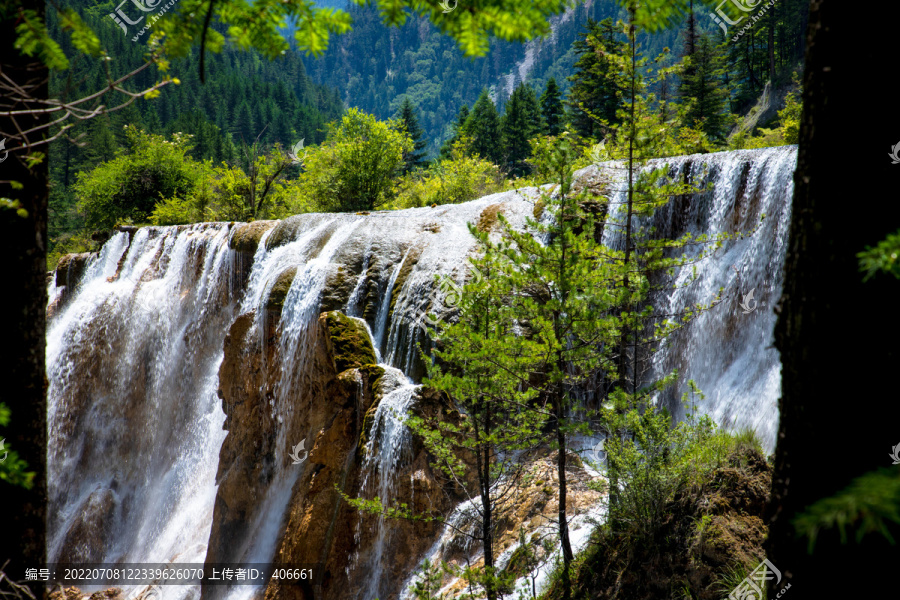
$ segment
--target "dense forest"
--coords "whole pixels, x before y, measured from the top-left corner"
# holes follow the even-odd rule
[[[688,0],[536,1],[527,9],[496,0],[443,8],[409,0],[348,7],[305,0],[183,0],[139,43],[112,14],[114,3],[64,6],[30,0],[2,4],[0,131],[4,137],[0,232],[15,293],[5,316],[9,353],[0,405],[0,485],[17,508],[0,549],[0,591],[6,596],[65,599],[33,576],[51,559],[118,560],[165,546],[170,562],[188,551],[211,563],[263,555],[290,564],[313,564],[327,575],[297,587],[271,578],[259,590],[272,597],[308,598],[397,597],[405,588],[418,600],[530,597],[548,600],[758,597],[870,593],[886,584],[900,524],[898,466],[897,410],[883,376],[897,361],[897,324],[878,309],[900,286],[896,213],[880,202],[890,172],[879,126],[893,99],[882,79],[872,77],[865,111],[855,84],[880,51],[860,21],[821,0],[717,4]],[[710,261],[740,289],[745,274],[761,280],[776,269],[781,297],[754,316],[778,351],[777,424],[771,453],[755,429],[717,421],[702,408],[706,391],[679,373],[709,349],[727,355],[744,333],[736,309],[706,345],[674,342],[735,297],[725,285],[682,296]],[[863,195],[880,215],[848,228],[846,204]],[[733,260],[767,252],[773,257],[748,275]],[[168,527],[201,532],[198,544],[160,533]],[[842,447],[826,461],[821,445],[838,430]],[[779,215],[760,212],[768,197],[787,197]],[[308,450],[287,435],[302,428],[313,436]],[[751,290],[739,303],[744,317],[757,309]],[[846,410],[846,397],[862,398],[872,410]],[[197,460],[190,438],[215,444]],[[729,377],[749,390],[753,369]],[[202,463],[205,487],[197,493],[193,468]],[[150,472],[135,466],[145,454],[158,460]],[[127,425],[139,434],[138,444],[121,443]],[[203,404],[221,421],[192,412]],[[142,598],[160,594],[149,579]],[[835,375],[853,378],[838,392]]]
[[[354,30],[338,39],[322,58],[304,58],[309,72],[315,80],[339,90],[346,103],[382,118],[392,117],[406,96],[414,102],[432,154],[451,134],[452,122],[462,104],[471,107],[485,87],[500,110],[516,88],[523,81],[540,94],[553,77],[564,95],[569,89],[579,56],[577,40],[584,37],[587,22],[626,18],[625,10],[611,0],[597,0],[577,4],[562,16],[552,19],[553,35],[524,44],[495,41],[486,55],[472,60],[456,50],[454,41],[443,35],[425,18],[412,18],[400,28],[389,28],[382,24],[376,8],[349,6],[354,20]],[[734,44],[724,44],[724,34],[699,3],[690,23],[652,33],[642,32],[638,39],[644,54],[654,60],[666,47],[672,50],[669,63],[694,50],[688,36],[708,36],[712,46],[720,46],[709,59],[717,61],[715,79],[728,92],[729,112],[743,114],[753,105],[770,77],[778,86],[790,82],[791,72],[797,69],[802,56],[807,7],[805,1],[781,1]]]
[[[279,165],[269,151],[276,143],[284,152],[303,139],[309,164],[316,164],[315,147],[328,138],[328,125],[344,111],[341,101],[381,120],[400,117],[416,148],[415,170],[406,158],[400,176],[375,194],[378,205],[395,207],[430,205],[479,197],[532,173],[530,139],[540,135],[556,136],[568,127],[580,137],[584,153],[618,123],[625,83],[613,62],[602,58],[603,51],[622,52],[625,45],[613,19],[628,16],[611,0],[578,5],[553,21],[553,35],[526,43],[495,40],[485,57],[469,58],[424,18],[414,17],[399,29],[385,26],[374,7],[350,7],[354,30],[344,35],[321,57],[304,56],[295,49],[271,61],[226,46],[222,53],[208,53],[202,85],[196,64],[199,52],[174,60],[167,75],[182,82],[162,89],[158,96],[90,121],[81,133],[52,143],[54,151],[65,160],[53,163],[50,219],[51,267],[64,252],[90,250],[97,220],[84,210],[105,171],[89,172],[123,152],[139,163],[136,134],[128,138],[126,124],[149,135],[144,158],[167,137],[182,135],[176,146],[183,148],[182,173],[152,193],[159,199],[176,192],[198,197],[191,207],[166,205],[154,222],[169,223],[282,215],[327,207],[330,201],[315,196],[327,188],[287,165]],[[792,75],[798,72],[805,4],[786,2],[742,35],[740,42],[729,44],[711,20],[699,18],[690,5],[686,18],[656,32],[642,31],[635,42],[649,69],[645,98],[674,129],[684,131],[667,153],[676,154],[794,142],[798,105]],[[222,180],[228,165],[249,175],[260,155],[283,188],[282,198],[250,200],[258,184],[234,183],[229,188],[247,197],[243,205],[259,204],[248,213],[209,205],[206,181]],[[99,28],[100,42],[122,52],[113,63],[113,78],[140,64],[144,46],[124,40],[115,24],[96,7],[84,17]],[[85,60],[50,81],[62,97],[75,97],[100,84],[108,66],[103,61]],[[153,205],[132,214],[133,200],[119,200],[122,205],[108,223],[148,221]],[[50,33],[60,38],[64,52],[74,51],[57,21],[50,20]],[[768,82],[773,98],[766,110],[753,106]],[[137,74],[135,83],[149,86],[152,72]],[[788,123],[781,122],[775,109],[783,108]],[[85,181],[76,189],[79,172]],[[180,187],[179,178],[193,183]]]

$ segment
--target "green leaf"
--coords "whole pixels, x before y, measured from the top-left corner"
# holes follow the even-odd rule
[[[69,62],[61,48],[50,36],[46,28],[46,24],[35,10],[24,10],[21,14],[22,21],[15,27],[18,37],[13,46],[27,56],[37,55],[48,68],[56,70],[63,70],[69,68]]]
[[[60,17],[63,29],[71,32],[71,37],[74,47],[83,53],[87,54],[96,58],[102,54],[102,50],[99,39],[93,30],[88,26],[74,10],[70,9],[65,9],[60,13]]]

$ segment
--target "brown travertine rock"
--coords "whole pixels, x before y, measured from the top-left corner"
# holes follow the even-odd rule
[[[367,497],[362,488],[364,457],[358,451],[365,413],[377,403],[384,369],[374,364],[375,355],[362,324],[338,312],[323,313],[308,332],[309,339],[300,392],[291,391],[291,422],[284,424],[289,432],[309,432],[304,440],[308,456],[300,466],[287,465],[298,470],[274,562],[320,568],[321,586],[317,593],[309,584],[285,585],[270,579],[265,598],[330,600],[357,596],[369,583],[369,575],[380,568],[386,587],[379,591],[381,599],[395,598],[406,578],[441,531],[438,523],[384,520],[384,550],[379,566],[375,565],[379,518],[361,514],[341,497]],[[253,526],[278,470],[276,466],[276,442],[280,425],[271,417],[270,402],[278,401],[274,387],[281,370],[277,327],[268,316],[265,342],[247,338],[257,315],[248,313],[236,318],[225,340],[225,351],[219,374],[220,390],[228,434],[220,452],[217,493],[206,563],[234,561],[257,533]],[[432,470],[422,445],[413,438],[409,460],[394,474],[396,502],[405,502],[417,513],[448,511],[459,498],[448,492],[443,478]],[[419,394],[420,411],[441,410],[441,398]],[[205,586],[202,598],[217,598],[220,590]],[[289,443],[299,443],[302,433]]]
[[[396,598],[405,579],[440,533],[440,527],[436,522],[384,520],[384,551],[377,566],[378,517],[360,513],[342,498],[341,492],[350,498],[367,497],[362,489],[363,457],[358,448],[365,413],[377,405],[383,368],[365,362],[375,356],[362,325],[338,313],[323,313],[319,320],[320,336],[335,368],[323,398],[326,403],[318,410],[330,416],[327,426],[319,430],[308,459],[309,465],[294,488],[283,540],[274,560],[287,564],[321,564],[321,593],[314,598],[326,600],[356,597],[366,590],[373,572],[380,571],[383,588],[377,591],[380,598]],[[413,437],[410,461],[393,474],[395,485],[393,502],[408,504],[411,510],[419,514],[447,511],[458,498],[448,492],[444,480],[432,470],[422,445]],[[286,585],[271,580],[265,594],[267,599],[312,600],[313,592],[308,586]],[[419,402],[432,411],[435,403]]]
[[[235,227],[234,232],[229,240],[229,247],[238,252],[249,254],[251,258],[255,254],[261,238],[267,231],[275,226],[279,222],[272,220],[263,220],[240,224]]]
[[[78,253],[76,254],[69,254],[62,256],[57,264],[56,273],[56,285],[59,287],[64,286],[74,288],[79,282],[85,271],[90,260],[96,253]]]
[[[125,598],[123,590],[119,588],[111,588],[89,594],[82,592],[80,588],[73,586],[67,588],[53,590],[49,595],[50,600],[82,600],[88,598],[91,600],[121,600]]]
[[[78,286],[91,260],[97,253],[79,253],[63,255],[59,260],[53,276],[57,287],[63,287],[62,291],[54,302],[48,308],[48,318],[52,318],[58,311],[62,309],[71,297]]]
[[[269,295],[266,300],[265,306],[267,310],[275,312],[280,315],[285,299],[297,272],[297,267],[293,266],[286,269],[279,274],[275,282],[269,292]]]
[[[93,491],[83,505],[78,515],[70,525],[62,544],[62,551],[59,556],[58,562],[67,563],[97,563],[102,562],[105,548],[112,531],[117,505],[115,493],[110,488]]]

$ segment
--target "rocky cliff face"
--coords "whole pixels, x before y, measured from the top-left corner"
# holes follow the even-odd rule
[[[546,218],[535,190],[519,190],[459,205],[372,214],[302,215],[281,221],[143,228],[113,235],[97,255],[67,257],[51,282],[47,364],[50,378],[50,559],[107,562],[277,562],[315,568],[318,590],[271,581],[253,594],[258,598],[397,598],[424,556],[478,565],[478,548],[435,522],[392,520],[356,511],[341,494],[450,515],[460,530],[472,525],[463,495],[432,469],[421,444],[398,419],[407,412],[452,414],[446,400],[418,385],[425,368],[416,347],[430,348],[426,312],[452,319],[455,290],[437,285],[436,274],[460,284],[469,276],[466,258],[475,248],[467,223],[492,232],[501,213],[516,227],[525,227],[525,218]],[[779,283],[762,284],[781,264],[780,232],[787,215],[792,148],[672,159],[671,176],[712,181],[715,193],[682,199],[652,225],[670,233],[748,230],[762,211],[770,219],[753,236],[728,243],[723,252],[741,266],[707,269],[700,295],[757,283],[760,303],[776,295]],[[683,364],[713,401],[704,408],[721,421],[752,424],[778,416],[768,406],[778,395],[769,375],[778,368],[763,338],[773,316],[767,310],[744,316],[733,307],[683,333],[659,365]],[[502,511],[500,566],[520,575],[523,567],[517,550],[519,530],[542,537],[556,502],[547,485],[555,475],[546,456],[532,457],[533,483]],[[577,455],[595,442],[586,439],[572,456],[573,545],[586,543],[590,517],[603,518]],[[609,179],[603,168],[582,171],[579,184],[600,193]],[[170,586],[165,600],[193,599],[198,591]],[[203,598],[232,597],[233,589],[205,587]],[[598,229],[597,237],[614,246],[612,234]],[[728,332],[727,353],[720,349],[723,332]],[[697,295],[672,298],[675,303],[695,300]]]
[[[338,312],[322,312],[310,334],[312,350],[308,356],[306,395],[290,399],[296,406],[294,422],[287,424],[292,431],[310,431],[300,465],[284,465],[298,472],[287,505],[284,526],[278,540],[274,560],[282,564],[314,566],[321,580],[321,599],[358,597],[369,580],[364,572],[376,570],[387,576],[386,597],[393,597],[418,558],[440,532],[437,523],[384,522],[391,553],[381,558],[372,555],[379,529],[376,517],[359,513],[344,500],[342,493],[354,498],[363,494],[364,454],[366,416],[383,397],[385,368],[377,365],[365,325]],[[269,399],[278,381],[265,377],[264,363],[277,366],[277,313],[268,315],[271,329],[263,345],[248,337],[254,317],[251,312],[236,319],[225,340],[225,355],[218,378],[228,433],[220,453],[217,496],[206,562],[228,562],[236,559],[234,550],[251,542],[256,531],[252,527],[254,510],[265,500],[262,492],[276,479],[275,422],[269,411]],[[393,475],[401,482],[394,498],[421,512],[449,510],[456,495],[431,468],[419,443],[413,443],[412,460]],[[313,598],[309,586],[283,585],[274,580],[266,587],[265,598]],[[415,402],[418,410],[434,410],[435,400]]]

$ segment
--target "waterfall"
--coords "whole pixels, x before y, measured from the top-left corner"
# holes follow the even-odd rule
[[[222,357],[222,339],[232,316],[233,302],[228,285],[232,254],[227,246],[228,225],[202,224],[185,227],[140,229],[129,244],[127,233],[117,233],[89,264],[74,296],[49,323],[47,338],[48,404],[48,476],[49,482],[48,557],[51,562],[203,562],[212,517],[218,452],[225,435],[221,428],[224,417],[216,395],[218,367]]]
[[[535,189],[504,192],[463,204],[367,214],[297,215],[274,225],[259,237],[254,250],[233,250],[229,242],[241,224],[214,223],[172,227],[149,227],[113,235],[87,263],[77,282],[61,277],[49,287],[51,313],[47,336],[49,450],[48,555],[52,562],[205,562],[210,554],[222,448],[227,447],[220,374],[228,330],[241,319],[247,324],[245,347],[261,359],[258,397],[272,434],[259,442],[271,448],[262,479],[253,482],[256,502],[244,517],[242,539],[222,539],[229,561],[271,563],[285,534],[287,514],[309,464],[292,464],[288,453],[303,440],[310,451],[318,430],[298,426],[310,401],[314,346],[321,310],[340,310],[365,322],[385,375],[356,482],[363,496],[390,502],[398,490],[395,472],[407,465],[412,438],[399,417],[412,408],[425,367],[415,347],[428,341],[426,330],[415,325],[422,313],[442,304],[434,276],[448,277],[461,286],[470,270],[466,259],[476,248],[466,224],[478,222],[486,209],[500,207],[512,226],[521,229],[534,212]],[[796,148],[787,147],[672,158],[653,162],[648,167],[668,164],[669,177],[714,184],[711,192],[674,200],[645,222],[664,235],[755,232],[724,243],[714,256],[697,264],[698,281],[655,297],[665,313],[710,300],[723,286],[726,299],[671,338],[653,360],[657,375],[678,367],[682,381],[693,377],[708,398],[698,406],[728,427],[754,426],[771,450],[777,425],[780,366],[771,338],[785,252]],[[403,583],[382,570],[394,552],[389,525],[379,518],[369,553],[355,565],[349,553],[345,572],[359,576],[360,600],[395,597]],[[614,179],[619,165],[605,164],[580,171],[579,176]],[[170,585],[166,600],[197,598],[199,589]],[[267,304],[287,272],[292,278],[276,311]],[[229,600],[247,597],[260,591],[246,585],[228,590]],[[620,247],[621,238],[609,227],[602,241]],[[624,195],[614,191],[610,211],[620,211]],[[686,282],[691,268],[683,268],[668,283]],[[672,403],[682,387],[663,400]]]
[[[674,199],[651,217],[637,222],[673,239],[685,233],[713,236],[723,232],[749,234],[727,241],[715,253],[696,264],[697,281],[688,286],[694,266],[682,267],[672,280],[673,292],[657,293],[654,299],[661,313],[676,314],[692,304],[712,301],[721,286],[726,292],[724,301],[672,336],[654,358],[653,376],[658,377],[678,367],[680,387],[666,396],[676,415],[682,414],[678,401],[688,379],[694,379],[707,398],[696,407],[712,416],[716,422],[733,428],[748,427],[756,430],[768,451],[773,451],[778,422],[777,399],[780,394],[780,360],[771,343],[775,321],[774,306],[781,293],[783,265],[787,242],[796,155],[795,146],[650,160],[644,171],[667,165],[669,180],[689,180],[700,188],[711,182],[713,190],[683,199]],[[604,232],[603,244],[620,249],[625,247],[621,228],[608,228]],[[612,210],[620,212],[617,220],[622,222],[627,200],[626,191],[621,188],[611,196]],[[621,164],[607,163],[606,174],[611,179],[622,176]],[[700,249],[688,249],[688,256],[696,256]],[[745,311],[740,304],[752,295]]]
[[[393,379],[395,388],[385,394],[377,407],[372,424],[372,430],[375,434],[367,444],[366,455],[362,468],[364,474],[361,488],[367,496],[378,497],[384,506],[390,506],[393,498],[395,480],[393,476],[400,462],[408,452],[409,433],[402,420],[410,408],[414,393],[418,386],[409,381],[398,369],[387,368],[385,377]],[[379,589],[381,582],[381,568],[385,547],[386,530],[383,516],[378,516],[378,533],[369,577],[368,594],[363,600],[374,600],[379,597]]]

